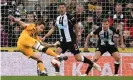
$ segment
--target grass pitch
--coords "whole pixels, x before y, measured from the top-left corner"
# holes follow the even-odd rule
[[[133,80],[133,76],[127,77],[119,77],[111,76],[113,77],[107,76],[102,77],[96,76],[91,77],[89,76],[81,77],[77,76],[71,77],[73,76],[47,76],[49,77],[41,76],[3,76],[2,75],[1,80]]]

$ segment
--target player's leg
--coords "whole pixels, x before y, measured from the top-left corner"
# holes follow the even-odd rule
[[[63,55],[67,50],[67,46],[69,46],[65,43],[61,42],[60,47],[57,48],[55,52],[59,55],[62,53]],[[57,76],[60,76],[60,72],[59,74],[60,70],[60,66],[54,66],[55,70]]]
[[[120,64],[120,56],[119,52],[115,52],[111,55],[113,56],[115,60],[114,64],[115,70],[114,75],[118,75],[118,72]]]
[[[55,51],[59,56],[62,52],[62,51],[61,47],[57,47],[56,51]]]
[[[87,63],[92,66],[94,63],[89,59],[84,56],[83,57],[80,53],[76,53],[74,56],[76,60],[84,63]]]
[[[42,45],[41,44],[40,42],[33,38],[27,35],[26,35],[22,38],[26,39],[23,41],[23,45],[27,47],[33,48],[37,50],[45,53],[51,56],[53,56],[59,59],[60,60],[64,60],[64,57],[61,57],[52,50],[51,49],[46,47]]]
[[[86,73],[85,71],[86,76],[89,72],[89,68],[90,68],[90,71],[93,66],[96,70],[101,71],[101,67],[97,64],[92,61],[84,56],[80,55],[82,54],[77,54],[75,55],[74,56],[77,61],[78,61],[89,64],[89,67],[88,69],[87,67]]]
[[[71,45],[72,43],[71,43],[70,46],[69,46],[70,48],[69,48],[70,52],[75,55],[74,56],[76,60],[85,63],[89,64],[89,66],[92,66],[95,67],[98,71],[101,71],[101,67],[98,65],[96,63],[92,62],[90,59],[86,58],[86,57],[81,55],[77,45],[75,43],[74,46],[73,45]],[[71,47],[70,46],[71,46]]]
[[[100,51],[96,51],[94,57],[93,58],[93,62],[97,62],[101,55],[101,52]],[[86,70],[85,74],[88,75],[88,74],[91,70],[93,67],[94,66],[88,66],[87,70]]]
[[[41,42],[35,41],[34,42],[32,46],[33,48],[37,50],[45,53],[51,56],[58,57],[60,56],[58,55],[52,50],[51,49],[44,46],[39,43]]]
[[[52,56],[56,57],[59,61],[66,60],[67,60],[67,57],[65,56],[62,57],[54,52],[54,51],[49,48],[43,46],[38,42],[37,41],[33,47],[35,49],[45,53],[51,56]]]
[[[35,53],[33,53],[33,55],[29,57],[37,61],[37,65],[39,69],[40,73],[40,76],[47,76],[47,73],[42,60],[40,55]]]
[[[57,54],[52,50],[49,48],[47,48],[43,46],[38,42],[36,42],[34,46],[33,44],[33,48],[40,51],[52,56],[53,56],[57,59],[54,59],[60,62],[59,63],[63,60],[67,60],[68,59],[67,56],[61,56]],[[59,71],[59,65],[55,67],[56,72],[58,73]]]
[[[42,76],[47,76],[47,74],[45,70],[44,65],[42,61],[41,56],[35,53],[34,53],[32,48],[28,48],[24,46],[19,45],[18,47],[21,52],[28,57],[33,59],[37,61],[37,64]]]
[[[101,55],[107,51],[105,47],[106,46],[100,46],[96,48],[96,50],[95,54],[93,58],[93,62],[97,62]],[[93,67],[94,66],[88,66],[87,70],[86,70],[85,74],[88,75],[88,74]]]
[[[110,47],[109,51],[114,58],[115,60],[114,64],[115,70],[114,75],[118,75],[119,65],[120,67],[120,55],[117,48],[114,46],[110,46]]]

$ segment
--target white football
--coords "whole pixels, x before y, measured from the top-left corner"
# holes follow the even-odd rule
[[[59,67],[61,63],[59,62],[61,61],[59,61],[54,58],[51,62],[54,67]]]

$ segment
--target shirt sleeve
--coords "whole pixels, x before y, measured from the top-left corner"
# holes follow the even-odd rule
[[[99,34],[99,33],[102,29],[102,27],[98,27],[94,32],[91,32],[91,35],[95,35]]]
[[[57,27],[57,25],[56,20],[58,19],[54,20],[53,21],[53,26]]]
[[[78,18],[75,17],[77,16],[72,16],[68,14],[67,14],[69,22],[74,25],[78,23],[79,22]]]
[[[113,27],[110,27],[110,28],[115,34],[122,35],[120,31],[121,30],[117,30]]]

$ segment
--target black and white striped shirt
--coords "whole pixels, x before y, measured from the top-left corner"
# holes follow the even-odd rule
[[[91,32],[91,35],[95,34],[93,35],[98,35],[99,39],[98,41],[98,45],[115,45],[114,40],[113,42],[113,38],[114,34],[116,34],[120,35],[120,31],[116,31],[116,29],[112,27],[108,27],[110,28],[106,31],[103,30],[103,27],[100,27],[93,32]]]
[[[75,41],[76,37],[74,30],[74,26],[76,23],[76,19],[68,14],[66,13],[63,15],[61,15],[56,18],[56,26],[58,27],[60,36],[60,41],[63,42],[70,42]]]

